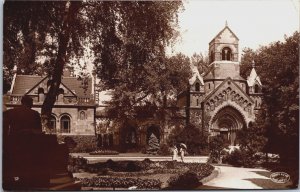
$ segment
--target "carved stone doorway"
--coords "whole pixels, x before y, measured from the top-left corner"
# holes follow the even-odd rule
[[[236,145],[237,143],[237,132],[243,128],[246,124],[244,119],[241,113],[236,109],[232,107],[228,106],[219,110],[214,117],[213,116],[212,122],[210,127],[212,132],[214,132],[214,135],[218,135],[218,134],[222,135],[226,142],[227,142],[231,145]]]

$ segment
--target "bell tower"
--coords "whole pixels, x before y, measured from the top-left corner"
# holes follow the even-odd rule
[[[238,38],[232,31],[228,26],[227,21],[225,25],[225,26],[212,40],[209,44],[209,58],[210,66],[211,64],[214,68],[214,78],[217,79],[225,79],[228,77],[232,77],[230,78],[235,79],[239,78],[239,71],[238,50],[239,40]]]

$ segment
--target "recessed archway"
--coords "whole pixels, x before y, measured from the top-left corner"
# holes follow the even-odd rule
[[[214,117],[213,116],[212,122],[210,127],[210,131],[215,133],[214,134],[214,135],[219,134],[223,136],[225,140],[229,142],[230,145],[236,145],[237,143],[236,144],[237,131],[243,129],[241,128],[246,127],[246,122],[242,114],[236,109],[230,106],[226,106],[218,111]]]

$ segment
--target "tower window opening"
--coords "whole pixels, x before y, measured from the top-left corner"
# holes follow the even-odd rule
[[[201,84],[197,83],[195,85],[195,91],[200,91],[200,85]]]
[[[254,92],[257,93],[259,93],[259,86],[256,84],[254,88]]]
[[[222,49],[222,60],[229,60],[230,61],[232,57],[232,53],[230,48],[226,47]]]

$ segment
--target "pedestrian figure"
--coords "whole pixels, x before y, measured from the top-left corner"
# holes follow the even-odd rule
[[[172,159],[173,161],[177,161],[178,150],[175,144],[173,151],[173,155]]]
[[[184,150],[186,150],[182,147],[180,147],[180,152],[179,150],[180,153],[181,161],[184,162]]]

